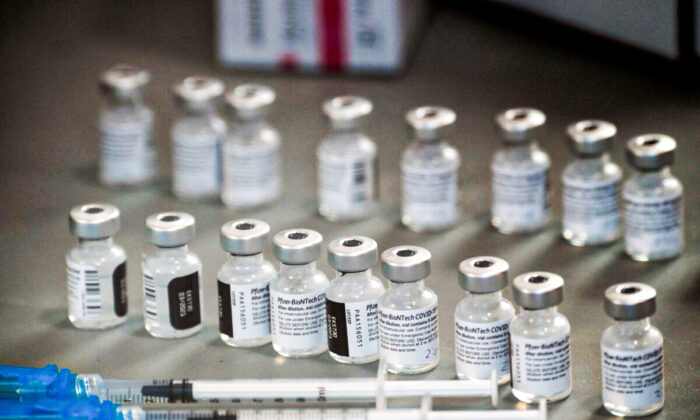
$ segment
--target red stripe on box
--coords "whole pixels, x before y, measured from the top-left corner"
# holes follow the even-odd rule
[[[345,31],[344,0],[317,0],[317,11],[319,22],[319,53],[321,64],[327,71],[338,71],[342,70],[346,61],[346,52]]]

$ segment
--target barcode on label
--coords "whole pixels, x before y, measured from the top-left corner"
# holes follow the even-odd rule
[[[157,321],[157,310],[156,289],[155,282],[153,278],[147,275],[143,275],[144,293],[144,316],[148,319],[153,321]]]
[[[85,288],[84,295],[85,315],[86,317],[99,316],[102,310],[100,291],[100,278],[98,272],[95,270],[84,270]]]

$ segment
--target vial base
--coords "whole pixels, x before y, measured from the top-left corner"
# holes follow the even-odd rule
[[[100,330],[112,328],[122,324],[127,320],[127,316],[121,317],[117,317],[102,319],[88,319],[75,317],[74,315],[69,314],[68,317],[73,326],[79,329],[90,330]]]
[[[626,249],[626,252],[633,260],[643,262],[665,260],[675,258],[679,256],[682,252],[682,249],[670,251],[661,252],[653,253],[649,253],[644,251],[640,251],[628,249]]]
[[[340,363],[347,364],[363,364],[375,362],[379,359],[379,353],[359,358],[355,358],[344,356],[339,355],[329,351],[330,356],[336,361]]]
[[[457,220],[452,220],[444,223],[436,224],[422,224],[414,222],[412,217],[404,215],[401,220],[403,225],[410,230],[418,233],[425,232],[429,233],[434,232],[440,232],[452,229],[457,225]]]
[[[171,327],[166,328],[162,327],[156,322],[145,322],[145,329],[153,336],[158,338],[173,339],[188,337],[197,333],[202,329],[202,323],[196,326],[188,329],[180,330],[176,330]]]
[[[172,194],[177,200],[187,202],[215,202],[219,201],[220,197],[220,193],[218,191],[204,194],[189,194],[185,193],[177,192],[173,190]]]
[[[565,239],[572,245],[580,247],[589,246],[596,246],[609,244],[616,241],[619,237],[619,232],[614,234],[609,235],[604,237],[590,237],[584,233],[580,232],[576,232],[570,229],[565,229],[561,232],[564,239]]]
[[[552,395],[543,395],[533,394],[521,391],[514,388],[512,390],[512,394],[519,400],[523,402],[530,403],[537,403],[544,398],[548,403],[559,401],[564,399],[568,397],[572,391],[572,387],[570,385],[567,389],[559,393]]]
[[[462,373],[458,372],[457,373],[457,378],[461,380],[490,380],[490,377],[482,378],[472,377]],[[511,380],[511,376],[509,373],[504,375],[497,378],[497,385],[503,385],[510,382]]]
[[[418,364],[404,365],[399,364],[387,363],[386,368],[388,372],[398,374],[418,374],[422,373],[427,372],[435,368],[439,363],[439,357],[431,361]]]
[[[277,201],[279,197],[275,197],[271,199],[259,202],[253,203],[236,203],[226,199],[222,197],[221,201],[227,209],[238,211],[253,211],[260,210],[266,207],[270,206]]]
[[[226,344],[233,347],[246,348],[257,347],[265,345],[271,342],[271,335],[267,335],[263,337],[250,339],[236,339],[224,334],[220,334],[220,339]]]
[[[492,226],[497,229],[500,233],[508,235],[515,234],[522,234],[533,233],[537,231],[543,230],[549,220],[548,219],[538,224],[529,226],[523,226],[506,223],[499,218],[495,217],[491,219]]]
[[[353,212],[337,212],[333,211],[327,206],[319,206],[319,214],[327,220],[333,222],[353,222],[361,220],[366,219],[372,216],[375,211],[374,206],[364,210]]]
[[[139,180],[129,181],[121,181],[101,178],[100,176],[98,180],[100,184],[108,188],[116,190],[124,190],[126,191],[149,185],[155,182],[155,175],[153,175]]]
[[[324,343],[314,348],[308,349],[295,349],[285,348],[281,346],[273,341],[273,349],[279,354],[285,357],[292,358],[302,358],[315,356],[324,353],[328,350],[327,343]]]
[[[616,416],[627,417],[631,417],[646,416],[657,412],[661,410],[664,404],[664,400],[654,405],[645,408],[639,409],[631,409],[628,407],[612,404],[614,403],[604,403],[604,408],[612,414]]]

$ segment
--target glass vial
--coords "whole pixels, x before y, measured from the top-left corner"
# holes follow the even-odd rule
[[[490,379],[492,371],[496,371],[499,385],[510,381],[509,326],[515,312],[513,305],[502,296],[502,291],[508,284],[508,275],[509,265],[504,259],[488,256],[465,259],[459,266],[459,286],[466,291],[466,297],[459,302],[455,310],[455,351],[457,375],[459,379]]]
[[[602,395],[604,406],[608,411],[617,416],[645,416],[660,410],[664,403],[663,356],[663,337],[659,330],[650,324],[650,318],[655,312],[656,292],[653,287],[640,283],[622,283],[609,287],[605,292],[605,311],[616,322],[604,330],[601,340],[602,372]]]
[[[372,274],[372,268],[378,261],[377,243],[372,239],[364,236],[347,236],[332,240],[328,246],[328,262],[337,271],[336,276],[330,283],[326,292],[326,304],[329,354],[338,362],[356,364],[373,362],[379,358],[378,299],[386,291],[382,281]]]
[[[412,231],[438,231],[452,228],[459,220],[459,172],[461,163],[458,151],[444,141],[447,130],[455,123],[456,115],[452,110],[440,107],[426,106],[411,110],[405,115],[412,132],[413,139],[403,153],[401,164],[402,190],[402,223]]]
[[[379,324],[380,358],[385,361],[388,372],[403,374],[414,374],[426,372],[436,367],[439,363],[438,298],[433,290],[425,286],[425,279],[429,276],[431,269],[430,263],[431,255],[428,250],[417,246],[398,246],[384,251],[381,256],[382,272],[390,282],[389,287],[379,299]]]
[[[242,219],[225,223],[220,230],[221,247],[230,255],[228,261],[222,266],[217,275],[220,337],[226,344],[236,347],[255,347],[271,342],[270,323],[270,294],[269,289],[271,281],[278,276],[273,264],[264,259],[263,252],[268,246],[270,228],[267,223],[253,219]]]
[[[120,229],[120,211],[112,205],[95,203],[78,206],[72,209],[69,216],[69,227],[72,234],[78,237],[79,244],[66,254],[67,272],[68,304],[68,318],[75,327],[82,329],[101,329],[113,327],[126,321],[127,313],[126,254],[121,246],[114,244],[112,237]]]
[[[632,259],[639,261],[648,261],[672,258],[680,255],[684,247],[683,194],[683,187],[680,181],[670,173],[670,167],[674,161],[676,142],[673,138],[662,134],[646,134],[632,138],[627,145],[627,160],[637,171],[624,183],[623,190],[625,229],[625,250]]]
[[[174,87],[175,99],[182,113],[181,117],[175,122],[171,130],[172,148],[172,192],[178,198],[184,200],[218,199],[220,195],[220,186],[222,177],[221,160],[221,149],[226,130],[226,123],[217,112],[220,101],[225,89],[224,83],[217,79],[200,76],[193,76],[185,79]]]
[[[180,212],[167,212],[150,215],[146,221],[147,241],[155,246],[153,253],[142,262],[144,297],[144,318],[146,330],[153,336],[163,338],[179,338],[192,335],[201,330],[204,309],[202,298],[201,261],[197,255],[189,251],[187,244],[195,237],[195,220],[193,216]]]
[[[153,142],[154,111],[144,103],[145,89],[150,79],[150,74],[145,70],[122,63],[106,71],[100,77],[99,86],[103,96],[103,103],[99,115],[100,148],[99,167],[99,181],[107,186],[126,186],[142,184],[154,178],[157,172],[156,161],[156,153]]]
[[[270,283],[271,328],[273,347],[280,355],[297,358],[311,356],[323,353],[328,349],[327,340],[326,313],[325,298],[329,282],[325,274],[316,268],[316,262],[320,256],[322,237],[318,232],[308,229],[292,229],[279,232],[273,238],[273,253],[280,262],[279,276]]]
[[[264,118],[275,99],[275,92],[267,86],[249,85],[240,85],[225,95],[225,103],[234,116],[231,122],[228,135],[223,148],[223,170],[222,201],[227,207],[240,210],[261,207],[275,200],[279,196],[281,187],[280,166],[280,136],[277,130],[270,126]]]
[[[371,102],[364,98],[352,96],[340,96],[327,101],[323,105],[323,112],[327,117],[332,130],[322,141],[317,150],[317,176],[319,213],[327,219],[334,221],[351,221],[367,218],[377,207],[377,175],[376,168],[377,148],[375,143],[359,130],[361,123],[371,112],[373,107]]]
[[[550,189],[549,180],[550,158],[538,145],[536,140],[541,136],[546,120],[545,114],[535,108],[512,108],[496,116],[496,125],[505,146],[497,151],[491,162],[492,182],[492,216],[491,223],[500,233],[508,234],[530,232],[543,228],[550,218]]]
[[[513,319],[510,325],[511,351],[512,394],[518,399],[527,403],[535,403],[542,399],[551,402],[562,400],[570,394],[572,389],[572,372],[570,354],[570,324],[566,317],[558,312],[557,307],[563,300],[564,280],[558,275],[547,272],[530,272],[517,276],[513,281],[513,297],[520,310]]]
[[[562,190],[563,204],[562,236],[573,245],[578,246],[607,244],[614,241],[620,236],[619,195],[620,183],[622,172],[619,166],[610,160],[610,154],[617,130],[613,123],[597,120],[583,120],[568,126],[567,131],[568,144],[576,157],[574,161],[568,164],[562,174],[563,192]]]

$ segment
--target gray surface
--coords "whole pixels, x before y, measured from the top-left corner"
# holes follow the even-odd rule
[[[454,378],[452,311],[463,294],[457,283],[457,264],[465,257],[496,254],[510,262],[512,275],[536,269],[556,272],[566,279],[565,301],[560,310],[570,318],[572,326],[574,393],[566,400],[551,406],[553,419],[605,418],[600,399],[599,337],[610,321],[603,312],[604,288],[620,281],[641,281],[658,289],[658,313],[652,320],[666,336],[666,408],[655,418],[696,418],[700,415],[698,369],[700,279],[698,138],[699,92],[668,78],[645,74],[643,66],[579,54],[481,19],[443,11],[438,13],[407,76],[397,80],[350,79],[225,73],[212,66],[209,2],[189,2],[178,8],[173,2],[135,2],[128,8],[90,2],[23,3],[3,13],[0,123],[0,190],[2,194],[0,239],[0,363],[37,366],[54,363],[82,372],[98,372],[107,377],[193,377],[352,376],[373,375],[376,366],[342,366],[325,355],[297,361],[277,357],[270,346],[249,350],[231,349],[218,340],[214,273],[226,259],[219,247],[218,228],[226,221],[240,217],[255,217],[270,222],[273,232],[292,227],[306,227],[320,231],[327,240],[345,234],[371,235],[383,248],[410,243],[427,247],[434,256],[433,274],[428,282],[440,295],[442,364],[423,378]],[[668,133],[680,141],[676,172],[686,185],[687,250],[681,258],[664,263],[640,264],[621,256],[621,244],[592,249],[577,249],[561,241],[557,222],[540,234],[518,237],[501,236],[488,226],[488,159],[498,145],[493,132],[493,116],[502,109],[519,105],[536,106],[548,113],[550,132],[542,143],[552,156],[556,175],[571,157],[564,144],[565,125],[583,118],[602,118],[618,124],[621,140],[649,130]],[[167,127],[176,111],[169,89],[179,78],[196,73],[218,75],[230,83],[263,82],[276,88],[280,97],[271,118],[284,134],[285,195],[279,205],[251,214],[232,213],[219,205],[179,203],[168,194],[166,180],[149,189],[120,192],[99,187],[93,180],[97,147],[95,123],[98,102],[96,80],[99,72],[119,61],[131,61],[152,70],[151,100],[157,111],[158,147],[167,163]],[[369,97],[376,106],[368,131],[380,144],[382,212],[374,218],[357,224],[335,224],[322,220],[314,211],[312,151],[324,128],[320,105],[323,100],[346,92]],[[440,235],[413,234],[400,227],[397,214],[399,195],[398,161],[405,142],[404,111],[424,103],[450,106],[459,113],[452,141],[460,148],[464,162],[465,218],[458,228]],[[106,332],[86,332],[73,329],[67,321],[63,255],[75,243],[68,232],[67,215],[73,205],[94,201],[114,203],[122,210],[122,229],[116,239],[128,252],[129,320],[124,326]],[[205,331],[188,339],[169,341],[149,337],[143,328],[139,261],[150,248],[144,237],[144,220],[149,214],[166,210],[188,211],[198,218],[198,235],[190,247],[203,258],[205,282]],[[502,407],[515,404],[507,386],[502,388]],[[623,153],[618,144],[614,157],[622,163]],[[555,192],[555,215],[559,215],[559,194]],[[331,273],[324,257],[319,267]]]

